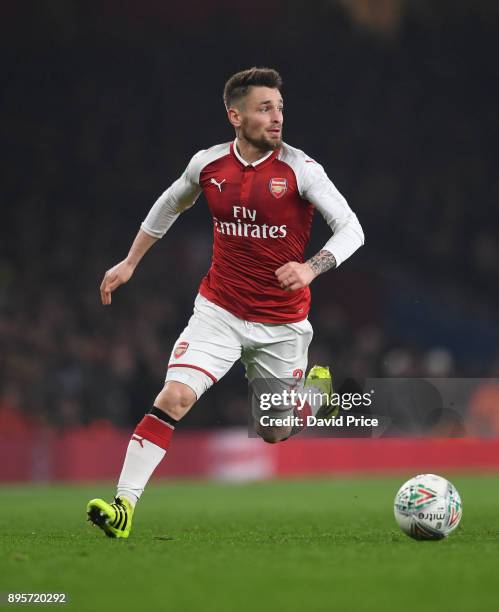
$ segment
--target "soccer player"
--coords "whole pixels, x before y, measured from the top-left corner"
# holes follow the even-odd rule
[[[307,365],[307,351],[314,332],[307,318],[310,304],[310,283],[320,274],[337,267],[364,243],[364,235],[357,218],[320,165],[303,152],[282,142],[283,115],[282,82],[279,73],[269,68],[252,68],[233,75],[224,86],[224,100],[229,120],[237,135],[233,142],[213,146],[194,155],[183,174],[156,201],[142,224],[126,258],[106,272],[100,288],[102,304],[110,305],[113,291],[130,279],[142,257],[170,228],[181,213],[192,206],[203,191],[213,219],[214,237],[213,258],[210,269],[201,282],[191,318],[172,349],[164,385],[153,406],[136,427],[128,446],[114,503],[94,498],[87,506],[88,518],[110,537],[128,538],[135,505],[151,475],[166,453],[177,424],[205,391],[222,378],[238,359],[242,360],[249,381],[301,381]],[[332,236],[318,253],[304,262],[314,209],[319,210],[332,231]],[[270,443],[286,440],[297,429],[290,426],[263,427],[258,421],[259,409],[256,401],[253,410],[256,433]],[[314,366],[307,379],[316,381],[319,388],[332,391],[329,369]],[[279,409],[287,415],[294,407],[286,405]],[[308,410],[316,413],[321,407],[308,406]]]

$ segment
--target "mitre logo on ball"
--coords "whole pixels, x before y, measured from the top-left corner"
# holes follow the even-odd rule
[[[283,178],[271,178],[269,184],[269,189],[272,195],[276,198],[281,198],[286,193],[287,189],[287,179]]]
[[[185,341],[182,341],[177,344],[174,351],[174,358],[178,359],[180,357],[185,353],[189,345],[189,343]]]

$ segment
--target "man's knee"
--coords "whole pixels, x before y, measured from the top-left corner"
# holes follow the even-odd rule
[[[154,405],[166,413],[173,418],[177,420],[181,419],[190,409],[196,401],[196,395],[192,389],[187,385],[176,381],[168,381],[155,399]]]
[[[258,436],[262,438],[266,443],[274,444],[279,442],[284,441],[290,436],[292,429],[291,427],[265,427],[257,424],[255,429]]]

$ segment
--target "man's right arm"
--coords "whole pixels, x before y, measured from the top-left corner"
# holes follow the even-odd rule
[[[126,258],[107,271],[100,287],[102,305],[111,305],[111,293],[130,279],[134,272],[136,267],[142,258],[155,242],[165,234],[182,212],[193,205],[197,199],[201,191],[199,184],[199,174],[196,170],[197,159],[201,152],[194,156],[182,176],[173,183],[156,201],[142,224]]]
[[[103,305],[110,305],[112,300],[111,293],[130,279],[137,265],[145,254],[158,239],[148,234],[140,228],[126,258],[114,266],[106,272],[100,287],[101,300]]]
[[[157,200],[152,207],[142,224],[141,229],[146,233],[156,238],[161,238],[168,231],[180,214],[190,207],[195,203],[201,192],[199,181],[198,159],[203,150],[193,157],[181,177],[174,182]]]

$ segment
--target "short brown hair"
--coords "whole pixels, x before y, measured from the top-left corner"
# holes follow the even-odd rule
[[[226,83],[224,88],[224,92],[223,96],[225,105],[227,109],[235,104],[241,99],[246,96],[251,86],[258,86],[281,89],[282,85],[282,79],[280,75],[276,70],[269,68],[263,68],[253,67],[239,72],[230,77]]]

